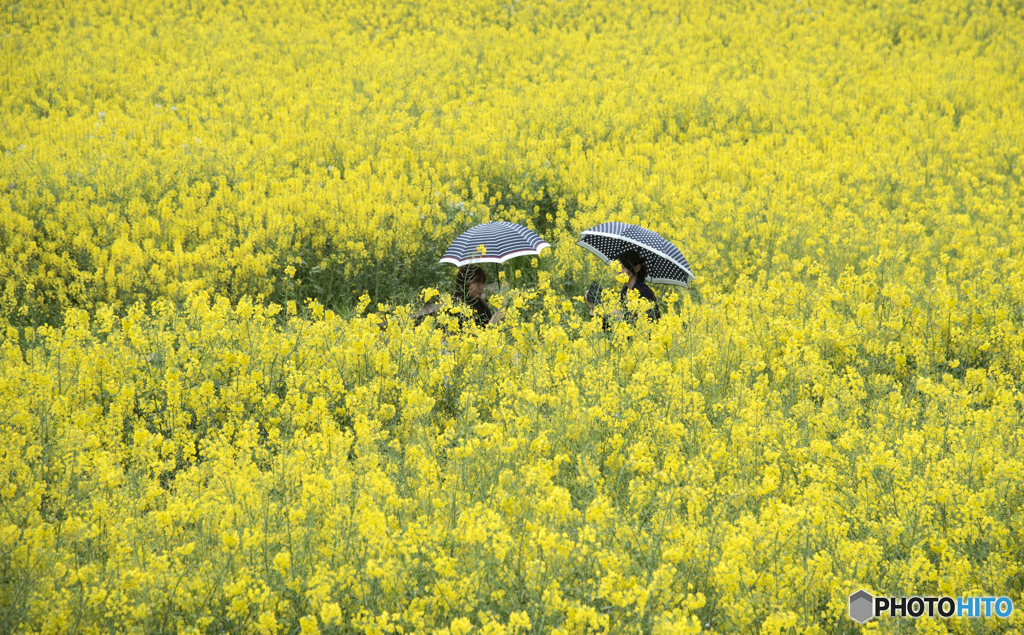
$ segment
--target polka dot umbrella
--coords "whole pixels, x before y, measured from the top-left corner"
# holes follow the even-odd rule
[[[505,221],[496,221],[475,226],[461,234],[452,244],[439,262],[453,264],[460,267],[469,264],[492,263],[499,264],[518,256],[538,255],[542,250],[550,245],[530,229],[517,224]]]
[[[644,261],[647,267],[649,282],[676,285],[688,288],[693,278],[688,262],[677,247],[654,231],[635,225],[619,222],[608,222],[596,226],[582,232],[576,244],[594,253],[606,264],[628,251],[636,251]]]

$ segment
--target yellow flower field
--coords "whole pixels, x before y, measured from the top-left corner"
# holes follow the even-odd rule
[[[662,2],[523,0],[438,3],[98,2],[64,5],[28,0],[2,8],[0,30],[0,632],[18,633],[621,633],[1019,632],[1024,621],[1024,108],[1024,11],[1018,3]],[[610,270],[574,243],[580,231],[607,219],[644,224],[680,245],[697,275],[690,290],[658,286],[662,321],[602,330],[580,297],[592,279],[616,286]],[[501,219],[528,224],[553,244],[539,259],[509,267],[502,325],[461,331],[451,317],[414,318],[423,302],[449,302],[453,269],[435,263],[453,239],[472,224]],[[847,616],[848,596],[859,588],[885,595],[1006,595],[1018,606],[1010,619],[878,618],[861,627]]]

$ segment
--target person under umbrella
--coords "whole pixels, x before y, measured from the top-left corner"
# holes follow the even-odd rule
[[[613,221],[600,224],[582,232],[576,244],[590,251],[607,264],[616,259],[622,267],[622,273],[628,276],[620,297],[625,300],[630,290],[635,289],[642,298],[655,302],[655,295],[646,283],[650,282],[688,287],[693,278],[688,262],[676,246],[652,230],[636,225]],[[587,295],[587,301],[592,310],[599,297],[599,290],[594,283]],[[647,314],[654,320],[661,318],[656,304]],[[636,315],[630,315],[623,306],[622,314],[627,320],[635,321]]]
[[[475,226],[462,233],[450,246],[439,262],[453,264],[458,267],[453,299],[467,305],[473,310],[475,322],[481,326],[497,323],[503,318],[503,312],[494,310],[483,298],[483,291],[488,279],[480,263],[493,263],[497,273],[497,266],[515,257],[537,255],[551,245],[530,229],[509,221],[495,221]]]
[[[486,273],[482,267],[470,264],[459,268],[456,275],[455,288],[453,299],[458,302],[467,305],[473,312],[471,319],[479,326],[483,327],[489,324],[495,324],[501,321],[504,316],[503,311],[493,309],[483,297],[483,291],[487,281]],[[464,321],[460,317],[460,322]]]
[[[637,317],[636,312],[630,311],[627,306],[629,290],[636,290],[641,298],[651,303],[652,307],[647,312],[647,317],[652,321],[660,321],[660,312],[654,292],[646,283],[647,275],[647,267],[645,262],[634,249],[620,254],[617,258],[621,268],[620,272],[628,277],[620,292],[620,311],[614,312],[622,316],[625,321],[631,324],[635,324]],[[591,310],[591,316],[597,302],[599,302],[599,294],[587,292],[586,300]]]

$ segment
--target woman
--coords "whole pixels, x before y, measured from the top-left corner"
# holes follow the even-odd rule
[[[620,301],[621,311],[616,311],[612,314],[619,315],[630,324],[635,324],[637,317],[636,313],[627,309],[628,294],[630,290],[636,290],[640,297],[650,302],[653,306],[647,311],[647,315],[651,321],[657,321],[661,318],[655,294],[646,283],[647,268],[641,256],[635,251],[631,250],[619,255],[617,259],[620,264],[620,273],[625,274],[628,278],[620,293]],[[594,304],[588,293],[587,301],[593,315]]]
[[[481,327],[499,322],[503,317],[503,312],[494,310],[482,297],[487,280],[484,270],[479,265],[466,265],[458,269],[455,282],[455,291],[453,295],[454,300],[468,305],[473,312],[472,319]]]
[[[629,276],[620,293],[620,302],[626,320],[631,323],[635,323],[637,315],[626,310],[628,292],[635,289],[640,297],[652,303],[652,308],[648,310],[647,314],[651,321],[658,321],[660,317],[660,312],[654,292],[646,283],[647,267],[640,255],[635,251],[628,251],[618,257],[621,267],[621,272]]]

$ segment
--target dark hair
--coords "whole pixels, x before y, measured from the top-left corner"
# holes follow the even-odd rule
[[[630,272],[636,276],[636,284],[644,284],[647,276],[647,267],[642,257],[635,250],[631,250],[618,255],[617,260]],[[637,265],[641,265],[639,271],[636,270]]]
[[[486,274],[481,266],[475,265],[466,265],[458,269],[455,281],[455,291],[452,296],[458,301],[465,302],[469,301],[468,291],[471,284],[476,283],[486,284],[487,280]]]

